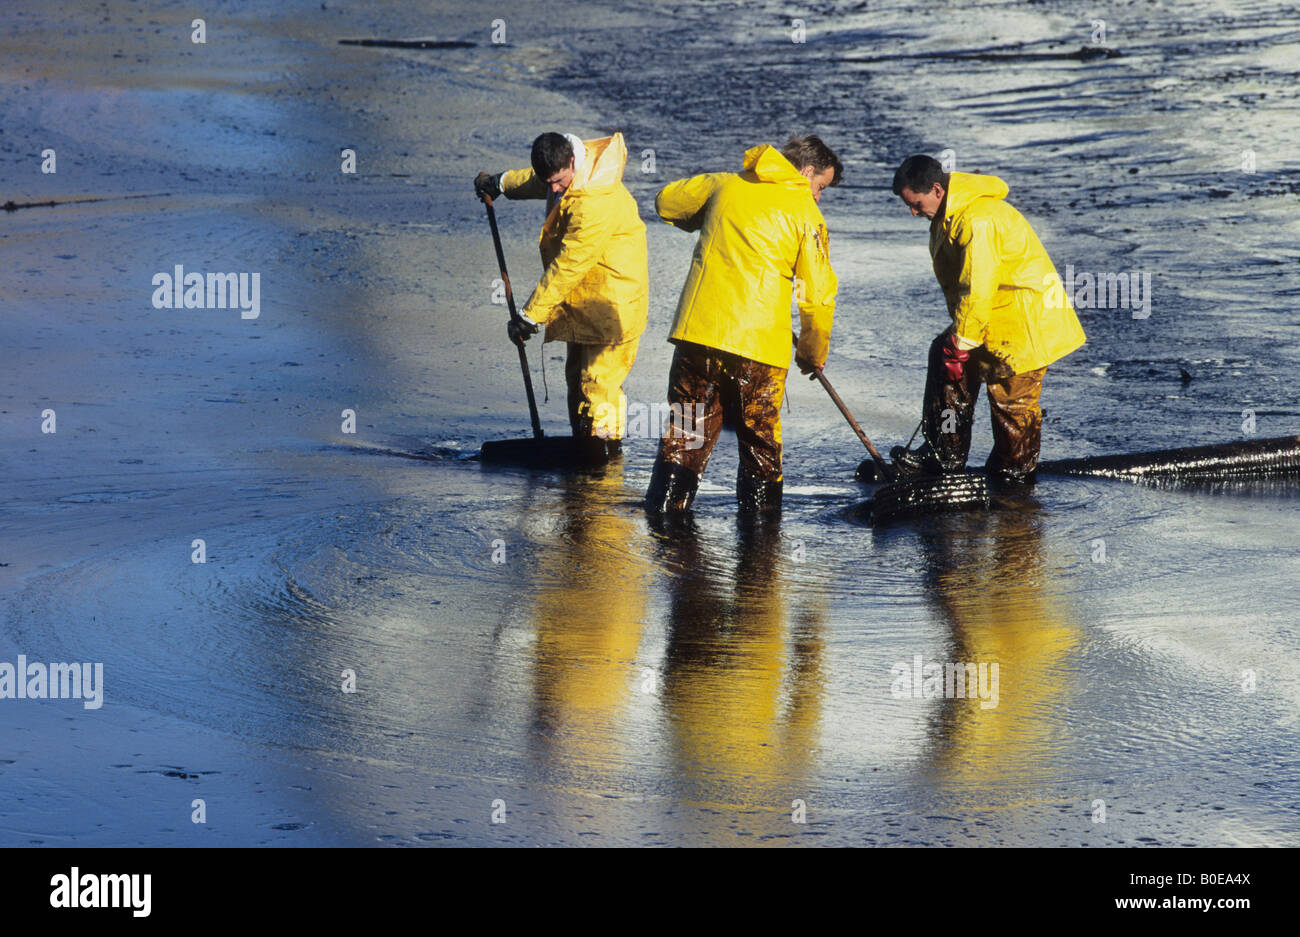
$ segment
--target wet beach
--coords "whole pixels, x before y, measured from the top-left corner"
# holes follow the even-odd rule
[[[640,507],[658,440],[629,437],[620,463],[579,476],[487,468],[474,458],[482,441],[528,435],[523,385],[492,285],[498,273],[473,174],[522,166],[537,132],[625,133],[628,184],[648,225],[652,312],[626,395],[646,407],[662,402],[672,347],[665,341],[694,240],[653,218],[653,193],[676,177],[738,168],[745,147],[814,130],[845,158],[845,181],[822,199],[841,287],[827,375],[878,446],[905,443],[919,419],[925,349],[947,320],[926,249],[926,228],[888,190],[893,168],[908,153],[952,151],[958,169],[1000,175],[1063,273],[1149,273],[1149,307],[1079,308],[1089,344],[1048,371],[1044,459],[1149,450],[1300,433],[1295,397],[1300,7],[1256,2],[1108,6],[1104,42],[1081,2],[952,4],[928,14],[902,3],[830,2],[800,13],[776,3],[471,4],[231,4],[207,15],[205,44],[191,42],[193,9],[177,3],[41,4],[22,0],[3,7],[5,202],[88,201],[0,214],[8,330],[0,381],[4,508],[0,512],[0,661],[102,662],[104,702],[0,699],[0,844],[60,846],[782,845],[1297,846],[1300,559],[1296,481],[1176,487],[1054,476],[983,511],[871,528],[859,507],[872,491],[852,479],[864,451],[820,388],[792,374],[785,416],[785,505],[778,522],[736,517],[734,437],[723,433],[689,523],[651,524]],[[260,309],[155,307],[153,277],[175,270],[259,273]],[[538,204],[503,202],[497,212],[514,287],[522,300],[537,278]],[[562,347],[527,346],[547,433],[566,433]],[[973,699],[929,693],[915,666],[997,661]],[[980,403],[971,463],[981,464],[992,438]],[[425,48],[341,45],[362,38],[432,39]]]

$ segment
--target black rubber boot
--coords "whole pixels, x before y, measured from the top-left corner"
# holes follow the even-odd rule
[[[1026,473],[1011,472],[999,469],[989,471],[987,477],[990,484],[999,490],[1015,492],[1030,489],[1036,484],[1037,476],[1036,470]]]
[[[937,476],[945,474],[945,469],[928,443],[924,443],[917,449],[913,450],[898,446],[892,448],[890,454],[891,460],[899,479],[903,479],[922,476]]]
[[[645,510],[651,514],[662,514],[681,513],[689,510],[698,488],[699,476],[694,472],[684,467],[658,459],[655,464],[645,498]]]
[[[766,481],[739,471],[737,479],[737,499],[742,511],[765,512],[780,512],[783,492],[783,481]]]
[[[607,456],[611,461],[622,457],[622,441],[619,439],[606,440]]]
[[[593,420],[586,416],[575,416],[572,424],[574,431],[574,448],[579,462],[583,465],[599,466],[606,463],[610,457],[607,440],[595,435]]]
[[[1037,478],[1036,461],[1035,468],[1027,472],[1007,469],[995,451],[986,462],[985,473],[990,484],[999,490],[1014,492],[1028,490],[1035,485]]]

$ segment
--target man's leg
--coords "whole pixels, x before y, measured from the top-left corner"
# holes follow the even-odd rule
[[[737,497],[742,509],[760,510],[781,507],[783,485],[780,407],[784,395],[787,370],[731,355],[727,357],[728,371],[727,394],[736,396],[738,423],[736,430],[739,452],[737,484]]]
[[[646,510],[656,514],[681,512],[689,508],[722,426],[722,407],[718,385],[722,378],[721,363],[715,353],[705,347],[683,343],[677,345],[670,370],[668,393],[669,404],[680,417],[671,418],[663,436],[645,501]]]
[[[1045,368],[987,384],[994,440],[994,448],[986,466],[990,476],[997,474],[1005,480],[1016,482],[1032,482],[1037,465],[1041,441],[1041,419],[1040,398]]]
[[[572,434],[576,437],[585,437],[593,435],[590,424],[584,425],[581,417],[580,408],[583,401],[582,388],[582,377],[587,361],[587,346],[569,341],[566,345],[565,375],[567,394],[567,405]]]
[[[571,403],[571,420],[575,421],[574,435],[595,436],[606,440],[611,454],[619,453],[626,424],[626,398],[622,391],[622,385],[635,361],[639,339],[616,345],[570,345],[569,361],[578,360],[571,387],[571,401],[576,387],[577,404]],[[569,379],[570,366],[566,361],[566,380]]]
[[[950,334],[945,330],[930,345],[923,409],[923,435],[941,471],[945,473],[958,473],[964,469],[969,452],[975,405],[982,376],[977,354],[980,349],[973,352],[959,381],[948,380],[943,361],[943,348]]]

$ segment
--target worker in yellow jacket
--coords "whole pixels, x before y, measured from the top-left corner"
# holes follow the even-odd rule
[[[945,297],[952,324],[931,343],[922,424],[925,443],[918,451],[895,447],[891,455],[902,474],[938,474],[962,471],[967,461],[975,403],[981,382],[986,383],[995,445],[985,468],[993,478],[1015,483],[1032,481],[1037,465],[1041,439],[1040,395],[1046,367],[1085,344],[1084,332],[1051,260],[1027,220],[1005,200],[1009,188],[995,176],[943,171],[939,161],[919,154],[906,159],[894,174],[893,189],[915,215],[930,218],[930,249],[934,271]]]
[[[543,133],[532,143],[531,167],[492,175],[481,172],[475,180],[476,192],[495,198],[501,194],[511,199],[547,199],[547,214],[538,243],[545,272],[518,319],[507,326],[512,340],[525,340],[545,326],[544,342],[567,342],[566,379],[570,422],[575,436],[605,438],[612,456],[620,451],[628,411],[621,387],[635,361],[637,346],[648,319],[649,281],[645,228],[635,201],[621,181],[627,153],[622,134],[584,142],[571,134]]]
[[[827,357],[837,284],[829,259],[827,229],[818,205],[822,191],[842,180],[842,165],[834,152],[815,136],[791,139],[782,150],[765,144],[747,150],[741,173],[709,173],[670,183],[656,197],[656,211],[667,223],[700,234],[669,338],[676,346],[669,377],[668,398],[672,414],[664,434],[646,498],[646,509],[655,515],[688,510],[722,426],[724,408],[734,413],[740,458],[736,494],[743,509],[766,509],[780,506],[783,485],[780,411],[791,354],[791,302],[796,300],[802,319],[795,360],[804,374],[823,367]]]

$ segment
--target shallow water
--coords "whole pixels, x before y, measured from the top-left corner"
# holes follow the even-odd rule
[[[847,183],[823,199],[843,291],[827,374],[879,446],[905,441],[916,424],[925,347],[944,319],[925,251],[925,229],[886,191],[893,165],[910,151],[954,148],[959,167],[1002,174],[1057,262],[1092,271],[1150,269],[1155,281],[1150,319],[1120,309],[1080,311],[1090,343],[1049,373],[1045,458],[1239,440],[1249,408],[1257,437],[1297,432],[1293,394],[1295,110],[1300,11],[1261,5],[1121,8],[1109,26],[1115,59],[1068,58],[1089,41],[1091,10],[1070,3],[960,5],[920,18],[902,4],[827,4],[796,45],[779,4],[626,4],[566,24],[553,5],[511,8],[504,47],[458,5],[246,14],[230,21],[237,45],[160,46],[156,29],[185,34],[190,10],[113,4],[43,50],[31,41],[65,27],[39,4],[7,5],[5,158],[23,180],[14,200],[150,192],[156,199],[22,211],[0,220],[13,275],[2,287],[13,312],[0,396],[7,469],[0,529],[0,660],[102,661],[106,705],[0,699],[0,842],[63,844],[775,844],[1296,845],[1299,557],[1294,482],[1174,488],[1046,477],[1029,498],[1000,497],[994,509],[872,530],[854,509],[871,491],[851,480],[863,451],[817,386],[791,380],[784,511],[778,523],[744,523],[734,512],[735,444],[724,433],[688,525],[652,526],[640,509],[655,441],[629,439],[623,463],[579,478],[486,468],[469,459],[482,440],[528,433],[517,365],[490,297],[495,268],[486,223],[468,185],[476,170],[517,165],[539,129],[625,130],[630,155],[656,149],[654,174],[629,165],[629,183],[647,215],[655,188],[680,174],[735,167],[746,145],[813,128],[846,156]],[[668,370],[666,333],[693,240],[651,220],[652,320],[627,390],[633,402],[659,402]],[[263,312],[152,309],[149,277],[178,263],[190,269],[261,270]],[[998,662],[997,701],[905,694],[894,668],[921,663]],[[521,202],[498,212],[520,297],[536,275],[536,207]],[[475,41],[473,48],[375,49],[336,44],[369,36]],[[562,366],[547,346],[547,431],[563,433]],[[57,176],[33,174],[45,137],[61,151]],[[355,146],[362,172],[337,173],[343,146]],[[38,433],[43,408],[58,410],[58,434]],[[1244,148],[1257,151],[1258,172],[1234,170]],[[208,800],[207,823],[189,822],[193,798]],[[981,411],[972,461],[990,445]],[[342,409],[357,410],[357,433],[340,432]],[[207,563],[190,562],[194,537],[206,540]]]

